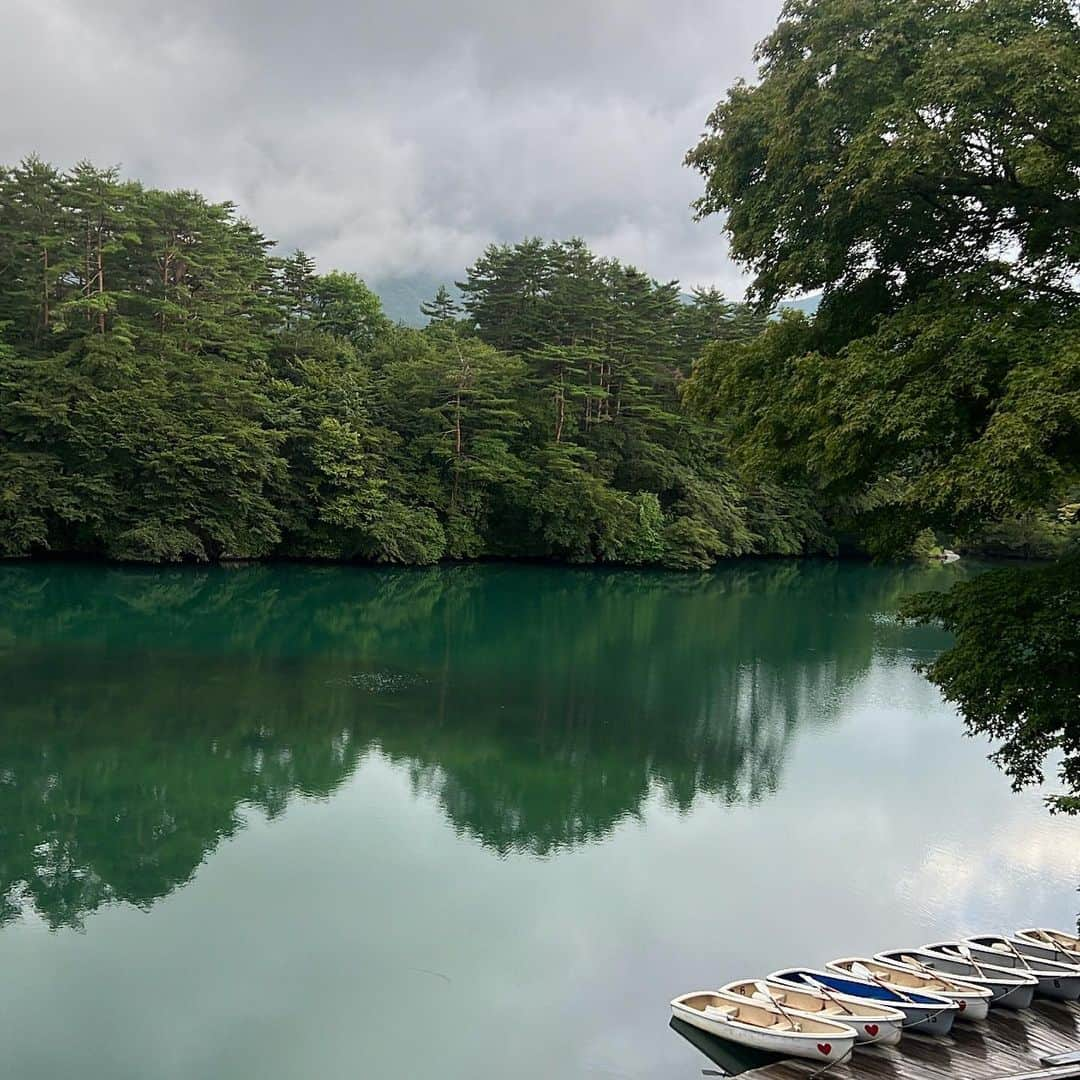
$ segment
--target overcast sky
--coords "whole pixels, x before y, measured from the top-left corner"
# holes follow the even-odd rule
[[[0,0],[4,61],[0,69],[0,162],[12,163],[33,151],[64,167],[84,157],[159,187],[196,187],[214,199],[231,198],[257,226],[288,249],[302,245],[326,269],[338,266],[373,280],[420,270],[454,277],[491,241],[582,235],[595,249],[640,265],[655,276],[742,290],[743,277],[727,258],[719,220],[694,224],[689,206],[701,181],[681,164],[712,106],[736,77],[752,75],[751,49],[775,22],[781,0],[410,0],[190,0],[173,5],[134,0]]]

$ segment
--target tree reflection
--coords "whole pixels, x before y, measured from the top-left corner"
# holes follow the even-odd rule
[[[900,629],[868,620],[914,586],[926,587],[926,572],[773,563],[742,565],[702,577],[496,566],[409,571],[264,566],[229,570],[118,571],[86,566],[18,565],[0,571],[0,923],[32,908],[53,927],[78,926],[86,914],[115,899],[146,907],[188,880],[221,840],[236,833],[249,806],[275,818],[294,797],[329,797],[373,748],[408,769],[417,790],[433,795],[455,828],[498,852],[542,855],[605,836],[656,792],[681,809],[703,796],[734,804],[763,798],[779,787],[786,749],[798,724],[826,722],[842,687],[867,670],[875,654]]]

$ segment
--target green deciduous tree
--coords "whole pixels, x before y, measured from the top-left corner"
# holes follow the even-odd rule
[[[754,269],[756,294],[770,301],[788,293],[847,285],[878,273],[898,287],[981,269],[987,257],[1012,249],[1027,274],[1063,281],[1080,256],[1080,179],[1074,158],[1080,139],[1080,30],[1075,5],[1066,0],[788,0],[776,29],[757,49],[761,79],[755,84],[737,83],[708,119],[708,132],[686,159],[706,178],[698,213],[725,212],[734,256]]]
[[[909,599],[904,609],[906,616],[921,621],[935,620],[955,635],[956,644],[925,669],[949,700],[959,705],[972,732],[997,741],[994,757],[1011,776],[1016,787],[1043,782],[1047,759],[1060,759],[1059,776],[1066,790],[1048,797],[1052,809],[1080,813],[1080,714],[1076,708],[1080,695],[1080,576],[1075,552],[1059,562],[1035,569],[995,571],[959,585],[947,593],[923,593]]]
[[[820,287],[825,296],[813,322],[789,315],[749,342],[708,345],[685,389],[686,404],[719,427],[735,459],[750,477],[813,493],[838,528],[878,555],[901,553],[928,527],[963,544],[986,530],[1053,516],[1076,501],[1080,480],[1080,196],[1080,12],[1066,0],[788,0],[775,32],[759,47],[760,80],[734,86],[709,118],[709,131],[687,157],[706,179],[698,213],[724,212],[734,254],[754,272],[753,292],[761,303]],[[943,619],[959,639],[928,673],[965,711],[970,730],[1003,740],[998,758],[1021,784],[1037,778],[1043,754],[1056,748],[1076,756],[1076,686],[1060,673],[1075,665],[1077,559],[1068,556],[1049,571],[991,574],[948,595],[912,602],[911,614]],[[1061,706],[1031,683],[1041,664]],[[1071,757],[1062,775],[1073,786],[1080,777]],[[1024,599],[1014,611],[1005,599],[1011,589]]]

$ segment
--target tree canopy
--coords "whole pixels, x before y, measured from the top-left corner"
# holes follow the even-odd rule
[[[986,261],[1010,252],[1026,275],[1065,284],[1080,255],[1080,175],[1076,168],[1076,148],[1080,143],[1080,29],[1075,5],[1067,0],[788,0],[776,30],[758,47],[759,83],[736,84],[708,118],[708,132],[686,159],[705,176],[705,191],[696,206],[700,215],[725,211],[734,255],[753,268],[756,292],[769,301],[793,291],[852,286],[875,275],[895,288],[914,288],[938,278],[982,270]]]
[[[814,503],[838,529],[880,556],[904,552],[925,528],[961,546],[983,531],[1038,519],[1062,534],[1065,556],[1050,570],[992,573],[949,594],[912,600],[912,617],[941,620],[957,634],[957,646],[928,669],[931,677],[963,709],[970,730],[1000,740],[998,758],[1021,784],[1039,779],[1045,754],[1066,752],[1062,780],[1077,789],[1080,703],[1075,677],[1079,563],[1073,554],[1080,485],[1080,143],[1080,12],[1066,0],[788,0],[775,31],[758,49],[759,80],[735,85],[709,118],[707,132],[686,159],[706,180],[698,214],[724,212],[734,254],[755,274],[752,291],[760,304],[813,287],[825,292],[814,321],[789,315],[749,342],[707,346],[684,389],[687,405],[718,425],[735,463],[751,478],[815,492]]]

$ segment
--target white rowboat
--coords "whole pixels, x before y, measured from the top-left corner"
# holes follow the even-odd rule
[[[1037,984],[1035,978],[1020,973],[987,966],[976,967],[974,963],[960,955],[935,951],[931,947],[894,950],[877,954],[877,959],[905,964],[921,971],[939,972],[949,976],[956,976],[969,984],[983,987],[991,992],[990,1005],[1018,1009],[1030,1007]]]
[[[1080,966],[1029,957],[1019,952],[1014,944],[1007,938],[994,935],[982,935],[965,939],[965,944],[969,947],[972,959],[982,963],[990,963],[1012,970],[1022,971],[1038,979],[1036,994],[1057,1000],[1072,1001],[1080,999]]]
[[[1026,955],[1037,958],[1075,964],[1080,963],[1080,936],[1049,928],[1029,928],[1016,931],[1013,940],[1018,950]]]
[[[793,1015],[787,1016],[777,1007],[760,1003],[751,1004],[742,999],[717,991],[699,991],[677,997],[670,1002],[674,1016],[716,1037],[785,1057],[800,1057],[831,1064],[845,1060],[851,1054],[856,1038],[856,1031],[845,1024]]]
[[[775,1004],[787,1013],[834,1021],[848,1025],[855,1030],[857,1043],[892,1045],[900,1041],[905,1015],[898,1010],[862,999],[847,999],[827,991],[806,987],[799,989],[765,979],[729,983],[720,989],[722,993],[744,999],[753,1004]]]

